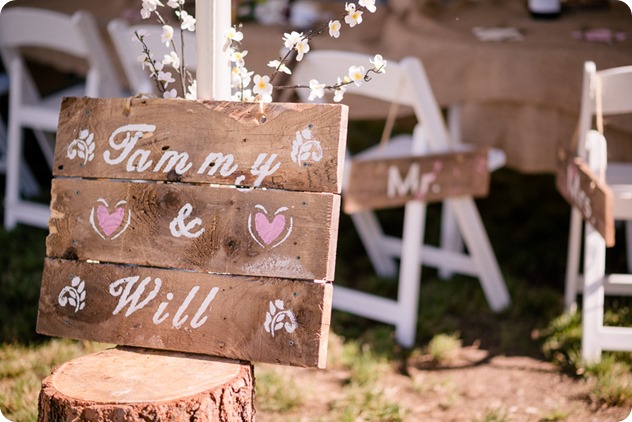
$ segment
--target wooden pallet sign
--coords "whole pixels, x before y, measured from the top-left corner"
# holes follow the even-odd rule
[[[37,331],[43,334],[125,345],[213,355],[244,360],[324,368],[330,317],[347,119],[347,106],[324,104],[264,104],[153,99],[106,99],[66,98],[62,105],[57,135],[47,251],[40,298]]]
[[[405,205],[408,201],[416,199],[433,202],[460,195],[487,196],[489,188],[489,173],[487,165],[487,148],[482,148],[469,151],[411,157],[359,160],[352,160],[347,170],[350,174],[342,204],[346,213],[353,213],[368,209],[380,209]]]
[[[614,246],[615,240],[613,209],[613,195],[611,189],[595,175],[581,158],[564,153],[565,160],[560,160],[556,177],[556,186],[559,192],[570,205],[578,209],[582,214],[584,220],[590,223],[603,237],[608,247]]]

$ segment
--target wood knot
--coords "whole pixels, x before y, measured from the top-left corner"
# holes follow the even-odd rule
[[[240,243],[238,239],[234,238],[228,238],[224,240],[223,244],[226,255],[230,257],[234,255],[239,251],[240,247]]]
[[[72,247],[69,247],[63,252],[62,257],[64,259],[73,260],[77,260],[79,259],[76,248]]]
[[[172,170],[168,172],[167,177],[167,181],[170,182],[181,182],[182,179],[182,175],[178,174],[175,170],[176,169],[172,169]]]

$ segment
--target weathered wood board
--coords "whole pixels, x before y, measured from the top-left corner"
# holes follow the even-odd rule
[[[225,356],[251,361],[260,361],[291,365],[324,367],[330,318],[330,314],[321,310],[331,308],[332,285],[328,283],[316,283],[270,278],[253,278],[108,264],[93,264],[84,262],[46,259],[43,277],[49,281],[43,285],[39,304],[38,333],[133,346]]]
[[[343,198],[343,208],[346,213],[353,213],[367,209],[378,209],[401,206],[410,200],[417,199],[429,202],[435,202],[450,197],[468,195],[480,197],[488,194],[489,186],[489,173],[487,165],[487,149],[483,148],[470,151],[412,157],[359,160],[352,160],[349,169],[350,174]]]
[[[331,192],[340,193],[348,108],[333,104],[247,103],[150,99],[115,99],[65,98],[62,105],[56,141],[54,176],[64,176],[209,183],[294,190]]]
[[[151,99],[104,99],[68,98],[63,101],[56,144],[49,232],[37,327],[39,333],[126,345],[213,355],[237,359],[294,365],[323,367],[325,363],[340,204],[340,194],[346,138],[347,107],[342,105],[260,104]]]
[[[98,261],[241,275],[265,276],[315,280],[333,280],[335,267],[331,257],[335,255],[340,204],[340,197],[334,194],[252,189],[240,190],[235,188],[156,183],[115,182],[80,179],[55,179],[52,186],[50,232],[47,241],[47,255],[51,257]]]
[[[566,159],[561,161],[556,176],[556,187],[560,193],[570,205],[578,209],[582,214],[584,220],[590,223],[603,237],[608,247],[613,246],[615,242],[615,233],[613,211],[613,195],[611,189],[596,176],[581,158],[569,154]]]

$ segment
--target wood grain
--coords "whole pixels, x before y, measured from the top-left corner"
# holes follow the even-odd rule
[[[151,99],[113,99],[65,98],[62,104],[56,141],[54,175],[96,178],[115,178],[208,183],[245,186],[256,186],[292,190],[340,193],[347,131],[347,106],[335,104],[248,103]],[[270,171],[277,168],[272,174],[266,174],[266,163]]]
[[[332,285],[270,278],[241,277],[109,264],[99,264],[46,258],[40,298],[37,331],[43,334],[132,346],[206,354],[244,360],[310,367],[324,367],[330,321]]]
[[[250,363],[198,355],[133,348],[120,347],[80,357],[56,367],[51,375],[43,381],[39,398],[38,421],[45,422],[70,421],[187,421],[192,420],[213,422],[242,421],[254,421],[254,384],[253,369]]]
[[[118,182],[60,178],[53,181],[47,255],[52,257],[122,263],[210,272],[316,280],[334,280],[340,197],[334,194],[255,189],[242,191],[234,188],[157,183]]]
[[[346,213],[353,213],[368,209],[378,209],[401,206],[412,199],[419,199],[428,202],[437,202],[449,197],[468,195],[479,197],[487,195],[489,188],[489,172],[487,166],[487,150],[482,148],[469,151],[411,157],[359,160],[352,160],[349,167],[350,177],[343,196],[343,208]]]
[[[615,232],[613,212],[613,194],[610,188],[593,173],[582,159],[568,154],[566,160],[560,160],[556,177],[556,186],[559,192],[570,205],[578,209],[582,214],[584,220],[590,223],[603,237],[608,247],[615,246]]]

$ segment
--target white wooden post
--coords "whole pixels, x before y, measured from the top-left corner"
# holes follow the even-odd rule
[[[197,70],[197,99],[229,100],[231,92],[230,84],[231,76],[231,70],[229,56],[225,43],[225,35],[231,24],[231,2],[226,0],[197,0],[196,5],[196,48]]]

